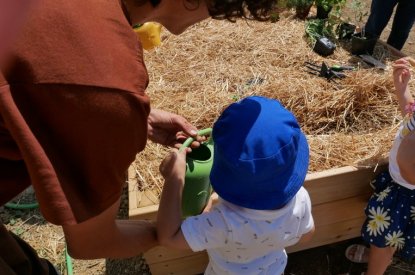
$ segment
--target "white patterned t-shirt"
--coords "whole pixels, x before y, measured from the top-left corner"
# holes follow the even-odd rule
[[[269,274],[275,275],[283,273],[287,262],[287,256],[285,248],[298,242],[302,235],[310,231],[315,226],[311,213],[311,204],[308,192],[302,187],[291,201],[281,209],[275,210],[257,210],[240,207],[220,199],[210,212],[187,218],[181,226],[182,231],[186,240],[193,251],[207,250],[210,261],[204,274],[236,274],[240,275],[247,274],[251,275],[258,274],[264,275]]]

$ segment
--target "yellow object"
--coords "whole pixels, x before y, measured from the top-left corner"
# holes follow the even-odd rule
[[[162,26],[161,24],[153,22],[147,22],[142,25],[141,25],[134,27],[134,30],[138,36],[144,49],[149,50],[150,50],[160,45],[161,43],[160,35]]]
[[[406,57],[406,59],[411,65],[411,66],[415,68],[415,59],[414,59],[411,57]]]

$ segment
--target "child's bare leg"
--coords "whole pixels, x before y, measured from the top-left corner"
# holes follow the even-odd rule
[[[383,275],[387,268],[391,263],[393,255],[396,249],[395,249],[391,247],[380,248],[373,245],[370,245],[370,249],[368,267],[366,274],[367,275]]]

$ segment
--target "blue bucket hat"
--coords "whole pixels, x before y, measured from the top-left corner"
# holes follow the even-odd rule
[[[309,150],[306,138],[292,113],[287,110],[276,100],[258,96],[251,96],[228,106],[215,123],[213,127],[214,152],[215,152],[210,178],[212,186],[221,198],[236,205],[252,209],[263,210],[268,210],[281,208],[293,198],[303,184],[307,173],[309,160]]]

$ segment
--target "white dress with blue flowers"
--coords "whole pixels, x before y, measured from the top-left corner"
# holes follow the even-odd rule
[[[406,181],[401,175],[399,169],[396,158],[399,147],[403,138],[411,132],[415,130],[415,116],[405,118],[397,134],[392,146],[389,157],[389,172],[382,173],[377,177],[373,183],[375,191],[369,201],[365,211],[367,217],[362,229],[362,238],[369,243],[378,247],[393,247],[397,249],[397,254],[404,259],[408,260],[412,259],[415,254],[415,186]]]

